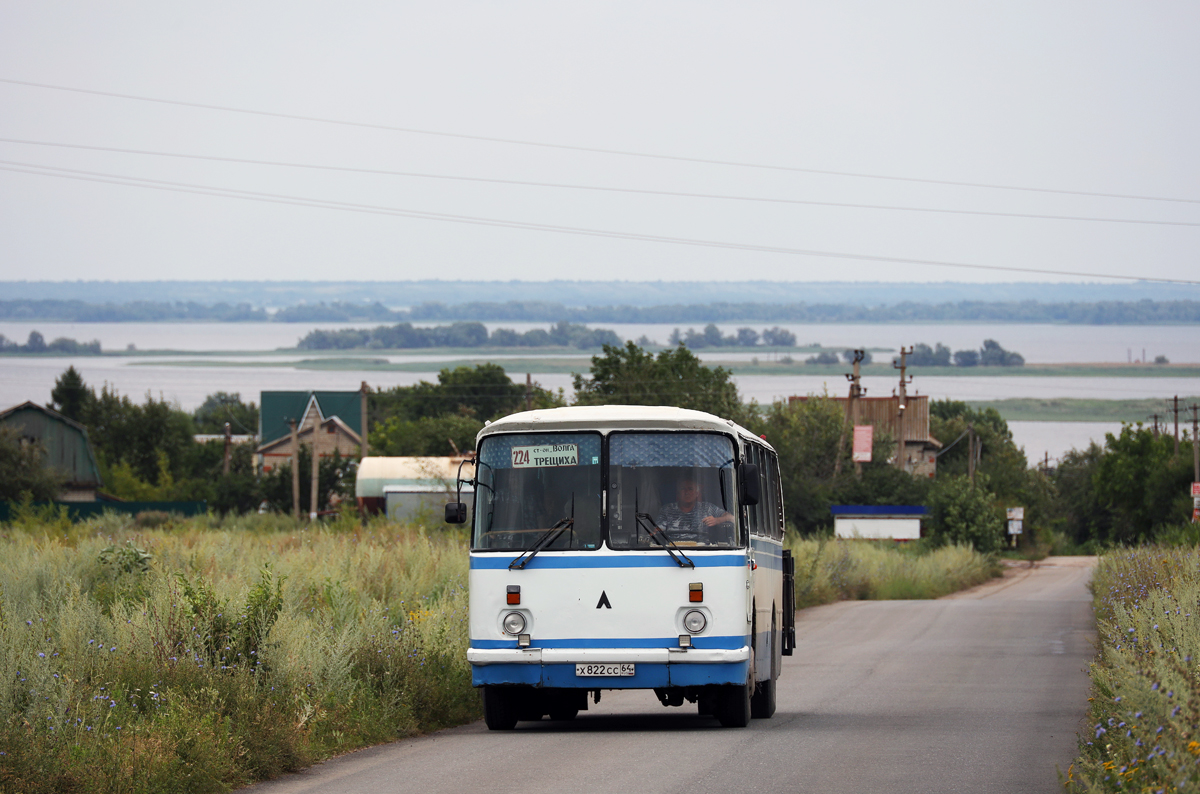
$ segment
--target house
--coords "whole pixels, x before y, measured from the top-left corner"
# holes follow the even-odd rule
[[[0,412],[0,425],[14,428],[24,442],[40,444],[45,450],[47,466],[66,472],[67,480],[58,501],[77,502],[92,502],[98,500],[98,489],[102,487],[102,480],[86,429],[83,425],[49,408],[30,401]]]
[[[855,400],[857,419],[847,416],[847,420],[859,425],[873,425],[876,434],[884,434],[893,439],[903,436],[903,442],[898,451],[904,464],[904,469],[915,476],[934,477],[936,473],[937,452],[943,444],[930,434],[929,395],[908,395],[902,412],[899,397],[860,397]],[[847,415],[849,397],[830,397]],[[809,397],[792,396],[788,402],[805,401]]]
[[[357,457],[366,453],[366,384],[361,390],[350,392],[309,391],[305,392],[261,392],[259,434],[261,442],[256,451],[262,472],[270,472],[291,459],[297,442],[301,447],[315,444],[319,457],[329,457],[336,451],[341,457]],[[294,421],[296,441],[291,428]]]

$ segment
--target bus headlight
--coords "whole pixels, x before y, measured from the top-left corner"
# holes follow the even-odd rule
[[[518,612],[510,612],[503,617],[502,625],[505,632],[511,635],[520,635],[525,629],[526,625],[526,621],[523,615]]]
[[[705,615],[701,612],[697,610],[691,610],[685,614],[683,621],[683,625],[690,633],[695,634],[701,633],[706,628],[707,622]]]

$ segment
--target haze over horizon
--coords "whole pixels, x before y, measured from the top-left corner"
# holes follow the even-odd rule
[[[500,5],[355,3],[329,10],[314,3],[92,6],[54,2],[4,4],[0,23],[0,279],[167,279],[530,280],[574,279],[925,282],[1096,282],[1099,275],[1195,281],[1200,210],[1200,106],[1186,100],[1200,76],[1200,9],[1192,4],[1012,3],[990,8],[941,3],[744,3],[732,8],[675,2],[586,5],[522,2]]]

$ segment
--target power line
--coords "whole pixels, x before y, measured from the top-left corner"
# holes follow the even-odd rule
[[[1033,219],[1192,227],[1200,227],[1200,222],[1152,220],[1026,213],[866,204],[722,194],[673,191],[492,178],[326,165],[194,154],[5,138],[0,138],[0,143],[6,143],[175,158],[239,164],[259,165],[339,172],[519,186],[659,196],[723,200],[858,209]]]
[[[276,118],[486,142],[639,158],[823,175],[962,187],[1110,198],[1200,204],[1200,200],[1143,195],[1057,189],[900,176],[796,167],[770,164],[682,156],[544,142],[520,139],[449,132],[250,109],[64,86],[4,78],[0,78],[2,83],[99,96]]]
[[[1041,268],[1029,268],[838,252],[626,232],[431,212],[232,189],[22,163],[0,160],[0,170],[14,172],[169,191],[291,205],[467,224],[679,245],[862,261],[994,271],[1197,285],[1200,281],[1120,274],[1066,271]]]

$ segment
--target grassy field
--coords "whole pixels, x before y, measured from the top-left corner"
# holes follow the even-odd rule
[[[787,542],[796,560],[796,603],[798,608],[848,599],[932,599],[982,583],[1000,574],[1000,567],[996,560],[967,548],[956,546],[930,548],[921,541],[899,546],[893,541],[852,541],[831,539],[811,540],[793,537]]]
[[[1167,402],[1162,399],[1107,400],[1099,399],[1008,399],[993,401],[971,401],[970,406],[977,408],[995,408],[1006,421],[1060,421],[1123,422],[1153,424],[1151,414],[1158,414],[1160,424],[1165,424]],[[1186,398],[1180,395],[1180,406],[1187,405],[1200,401],[1200,397],[1190,396]],[[1181,422],[1181,426],[1190,427],[1190,423]]]
[[[312,531],[266,516],[228,522],[198,520],[145,531],[126,519],[109,517],[75,526],[14,528],[0,540],[0,790],[7,792],[217,792],[298,768],[340,752],[475,719],[481,714],[466,662],[466,550],[461,538],[380,524],[364,530],[352,522]]]
[[[1089,725],[1080,736],[1080,754],[1063,781],[1069,790],[1093,792],[1142,791],[1200,791],[1200,551],[1196,545],[1176,547],[1149,547],[1116,551],[1102,556],[1094,574],[1093,587],[1100,645],[1098,660],[1091,666],[1092,691]]]
[[[0,792],[219,792],[296,769],[341,752],[477,719],[481,711],[467,665],[467,547],[462,532],[359,522],[350,514],[315,529],[277,516],[176,519],[108,515],[79,524],[28,509],[0,532]],[[995,562],[966,549],[793,539],[800,607],[847,598],[932,598],[985,580],[995,573]]]

